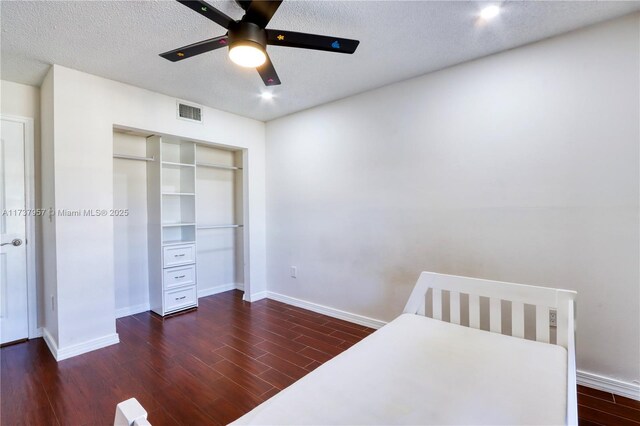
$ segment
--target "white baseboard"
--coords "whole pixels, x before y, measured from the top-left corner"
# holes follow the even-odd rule
[[[368,317],[344,311],[326,306],[280,294],[268,291],[266,297],[278,301],[315,312],[368,327],[376,329],[380,328],[386,324],[386,322]]]
[[[146,304],[141,304],[127,307],[118,309],[116,309],[115,315],[116,319],[128,316],[137,314],[143,312],[149,311],[150,307],[149,303],[144,303]]]
[[[42,327],[39,327],[34,329],[29,332],[29,339],[31,339],[43,337],[43,332]]]
[[[115,344],[119,343],[119,337],[117,333],[115,333],[93,339],[80,343],[61,348],[59,348],[54,339],[45,327],[43,330],[43,336],[45,341],[56,361],[60,361],[95,350]]]
[[[260,292],[254,293],[249,295],[245,292],[244,299],[245,301],[254,302],[255,302],[268,297],[268,292],[266,291],[262,291]]]
[[[57,359],[58,348],[54,338],[53,337],[46,328],[42,327],[43,338],[54,358]]]
[[[198,298],[203,297],[209,296],[220,293],[236,289],[238,284],[232,283],[228,283],[230,284],[225,284],[205,289],[198,289]]]
[[[625,397],[640,401],[640,384],[626,382],[591,373],[583,371],[577,371],[577,384],[596,389],[608,392]]]

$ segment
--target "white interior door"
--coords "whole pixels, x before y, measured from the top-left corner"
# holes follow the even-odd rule
[[[0,239],[1,245],[0,250],[0,344],[27,338],[28,332],[27,254],[25,241],[27,212],[25,212],[26,205],[25,188],[25,155],[26,131],[24,123],[2,118],[1,122],[0,135]]]

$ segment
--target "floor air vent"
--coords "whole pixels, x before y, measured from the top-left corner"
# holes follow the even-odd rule
[[[202,111],[200,107],[183,103],[181,102],[177,102],[178,110],[178,118],[185,120],[201,123],[202,121]]]

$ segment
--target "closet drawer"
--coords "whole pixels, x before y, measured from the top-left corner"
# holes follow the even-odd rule
[[[194,244],[187,245],[180,245],[164,247],[163,252],[163,256],[164,268],[186,264],[195,263],[196,250]]]
[[[164,271],[164,286],[165,290],[167,290],[176,287],[195,284],[196,274],[195,265],[189,265],[187,266],[177,267],[166,269]]]
[[[175,290],[171,290],[165,291],[164,295],[165,303],[165,312],[169,313],[170,312],[196,305],[197,298],[196,293],[196,286],[190,286],[192,287],[180,288]]]

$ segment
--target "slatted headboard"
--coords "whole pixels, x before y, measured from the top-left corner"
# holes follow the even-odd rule
[[[425,315],[428,289],[432,289],[432,315],[434,319],[442,320],[443,304],[443,291],[449,291],[450,322],[461,325],[461,294],[468,294],[469,327],[480,329],[480,297],[489,298],[489,323],[491,332],[502,333],[502,313],[501,302],[505,300],[511,303],[512,327],[511,336],[524,338],[525,323],[524,304],[535,305],[535,319],[536,341],[550,343],[549,311],[554,309],[557,314],[557,344],[567,348],[569,336],[574,330],[569,330],[569,316],[573,317],[573,308],[576,292],[572,291],[464,277],[426,272],[422,272],[403,312]]]
[[[461,324],[461,294],[468,295],[469,327],[479,329],[481,316],[480,307],[480,297],[489,298],[489,331],[502,334],[502,301],[511,302],[511,336],[524,338],[525,328],[525,305],[535,305],[535,331],[537,341],[550,343],[549,310],[556,310],[556,344],[567,348],[567,424],[577,424],[576,377],[575,354],[575,301],[577,293],[573,291],[517,284],[427,272],[422,272],[404,309],[404,313],[425,315],[428,290],[432,289],[432,318],[443,321],[443,292],[449,292],[450,323]]]

